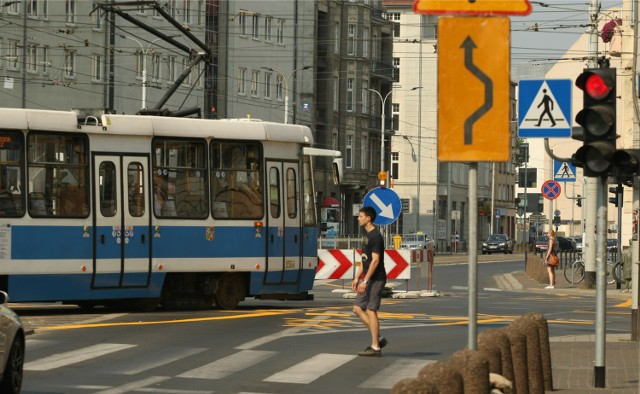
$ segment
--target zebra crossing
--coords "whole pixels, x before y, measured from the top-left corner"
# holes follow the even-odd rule
[[[25,390],[30,391],[39,387],[30,387],[30,382],[44,381],[48,374],[68,373],[75,377],[74,368],[86,368],[88,362],[92,363],[90,367],[107,375],[121,375],[125,379],[117,379],[121,384],[101,384],[83,380],[69,381],[65,387],[54,387],[62,392],[120,393],[131,392],[176,393],[194,394],[220,392],[232,392],[227,390],[215,391],[202,390],[202,387],[218,387],[205,382],[246,379],[245,371],[254,368],[264,371],[259,383],[263,386],[272,384],[311,385],[319,379],[337,373],[344,373],[344,368],[350,368],[350,363],[364,362],[362,358],[353,354],[323,353],[304,355],[305,359],[290,357],[284,352],[269,350],[243,349],[236,348],[233,353],[212,360],[209,356],[213,349],[202,347],[165,346],[149,349],[141,345],[121,343],[105,343],[83,346],[52,354],[45,350],[51,350],[58,344],[54,341],[27,338],[27,349],[39,349],[34,353],[42,355],[32,360],[28,358],[24,366],[25,374]],[[368,390],[373,389],[388,390],[397,382],[407,377],[414,377],[422,367],[436,360],[387,357],[380,362],[372,363],[377,368],[367,368],[368,376],[359,376],[360,382],[354,382],[354,387]],[[185,385],[185,380],[191,380],[193,384]],[[176,373],[167,374],[168,370]]]

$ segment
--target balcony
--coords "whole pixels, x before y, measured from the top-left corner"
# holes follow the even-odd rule
[[[389,64],[382,63],[375,61],[371,61],[371,66],[370,71],[372,75],[392,81],[399,82],[399,74],[396,78],[396,69],[393,65]]]

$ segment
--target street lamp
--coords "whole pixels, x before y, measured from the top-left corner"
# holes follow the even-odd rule
[[[383,185],[386,181],[386,176],[383,181],[380,177],[381,174],[385,172],[385,134],[384,130],[385,124],[385,107],[386,101],[389,96],[392,92],[394,87],[401,87],[401,85],[394,85],[391,89],[383,98],[382,94],[378,91],[374,89],[368,88],[365,90],[376,93],[379,97],[382,105],[381,110],[381,173],[378,177]]]
[[[153,43],[163,38],[157,38],[149,43],[146,50],[140,41],[132,37],[124,35],[120,35],[121,38],[135,41],[140,47],[143,58],[142,65],[142,96],[141,100],[142,102],[141,109],[146,109],[146,96],[147,74],[147,70],[146,65],[147,61],[147,55]],[[169,37],[175,37],[174,35]]]
[[[287,78],[284,78],[284,74],[272,68],[268,67],[260,67],[272,72],[278,73],[282,76],[285,83],[285,97],[284,108],[284,124],[288,124],[289,101],[289,82],[291,78],[297,71],[306,70],[312,68],[312,66],[305,66],[294,70],[289,74]]]
[[[420,200],[421,164],[420,162],[421,158],[421,128],[422,96],[422,86],[416,86],[411,89],[412,92],[418,90],[419,97],[418,120],[418,131],[417,135],[418,151],[417,173],[416,194],[416,232],[420,231]],[[422,68],[422,62],[420,62],[420,80],[422,75],[421,66]],[[435,237],[435,233],[433,236]],[[421,52],[421,46],[420,49]]]

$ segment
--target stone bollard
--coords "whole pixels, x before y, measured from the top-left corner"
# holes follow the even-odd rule
[[[519,327],[512,325],[500,329],[506,335],[509,340],[510,344],[513,368],[514,378],[512,381],[513,385],[513,393],[521,394],[525,394],[529,393],[527,361],[526,335]]]
[[[464,394],[463,377],[447,362],[436,362],[423,367],[418,374],[418,379],[426,382],[430,385],[437,387],[439,393],[458,394]]]
[[[493,366],[494,363],[490,357],[489,359],[490,372],[499,374],[503,376],[507,379],[512,382],[514,381],[513,363],[511,353],[510,343],[505,333],[497,329],[489,329],[479,333],[477,343],[477,347],[479,351],[493,352],[498,352],[500,359],[500,366]]]
[[[525,334],[526,338],[527,375],[528,379],[529,393],[534,394],[544,394],[544,381],[542,367],[542,363],[540,351],[539,331],[536,321],[529,317],[524,316],[516,319],[513,321],[512,326]]]
[[[543,314],[539,313],[531,312],[524,316],[531,319],[536,323],[538,330],[538,334],[540,345],[540,354],[541,358],[544,383],[544,391],[553,391],[553,382],[551,358],[551,353],[550,349],[548,325],[547,321]]]
[[[463,384],[463,392],[466,394],[484,394],[488,393],[490,389],[489,376],[489,364],[486,358],[480,352],[467,349],[455,353],[450,357],[448,364],[462,376]]]
[[[392,394],[438,394],[441,392],[436,388],[438,387],[418,378],[405,378],[395,384],[392,388]]]

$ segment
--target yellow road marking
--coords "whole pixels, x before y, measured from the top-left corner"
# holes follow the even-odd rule
[[[629,299],[628,300],[622,303],[615,305],[614,307],[622,308],[627,307],[631,307],[632,305],[632,301],[633,300]]]

